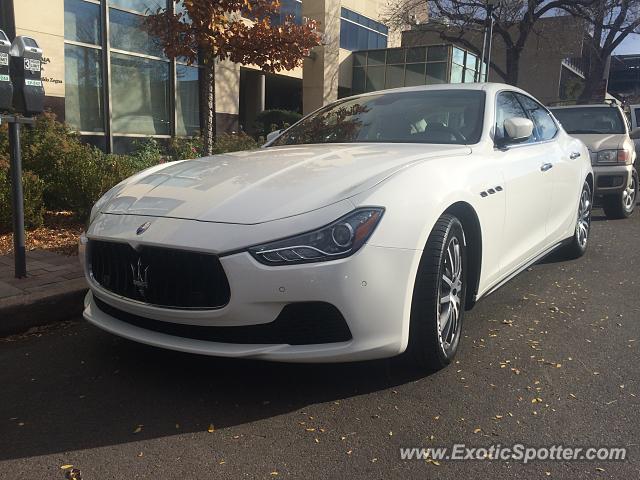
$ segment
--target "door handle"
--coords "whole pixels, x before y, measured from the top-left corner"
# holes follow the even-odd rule
[[[549,163],[545,163],[541,165],[540,170],[543,172],[545,172],[549,170],[553,167],[553,164]]]
[[[574,152],[570,154],[570,159],[573,160],[580,157],[581,155],[582,154],[578,152]]]

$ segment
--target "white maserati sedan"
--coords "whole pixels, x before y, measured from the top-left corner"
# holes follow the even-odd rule
[[[389,357],[403,353],[420,368],[435,370],[450,363],[458,348],[465,311],[530,265],[559,247],[573,259],[585,253],[590,231],[593,179],[588,150],[583,143],[567,135],[544,106],[522,90],[503,84],[464,84],[395,89],[342,99],[309,115],[257,150],[158,165],[121,182],[102,197],[92,211],[89,228],[80,243],[90,290],[85,299],[84,318],[106,331],[144,344],[198,354],[296,362],[338,362]]]

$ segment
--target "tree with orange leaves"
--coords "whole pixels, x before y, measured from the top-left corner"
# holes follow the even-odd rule
[[[166,10],[160,10],[146,18],[145,26],[149,33],[158,38],[168,58],[185,57],[189,63],[198,62],[201,68],[201,99],[200,104],[205,154],[212,154],[216,134],[215,99],[215,61],[228,60],[242,64],[253,64],[268,72],[289,70],[301,65],[303,59],[313,47],[320,43],[320,37],[316,31],[316,23],[309,20],[297,25],[291,15],[278,25],[272,24],[272,17],[280,13],[280,0],[182,0],[182,8],[176,13]]]

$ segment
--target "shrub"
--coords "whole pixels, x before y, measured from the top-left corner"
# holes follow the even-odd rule
[[[226,153],[231,152],[256,149],[258,146],[257,142],[250,136],[241,131],[240,133],[228,134],[222,134],[217,137],[214,147],[214,154]]]
[[[289,127],[301,119],[302,115],[297,112],[285,110],[275,110],[266,110],[258,114],[256,118],[256,135],[265,137],[273,131]]]
[[[131,154],[144,164],[156,164],[165,161],[163,149],[155,138],[146,138],[146,139],[134,142],[134,152]]]
[[[43,222],[44,208],[43,196],[44,186],[44,182],[33,173],[28,171],[23,171],[23,178],[24,207],[25,219],[25,225],[29,228],[41,226]],[[12,203],[11,198],[12,192],[8,161],[4,158],[0,158],[0,230],[8,230],[12,228]]]
[[[171,138],[167,147],[167,155],[173,160],[180,160],[198,158],[202,156],[203,150],[203,142],[201,137],[196,137],[188,138],[182,137],[175,138]]]

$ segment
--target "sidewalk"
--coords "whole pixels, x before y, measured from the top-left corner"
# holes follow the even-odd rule
[[[19,279],[14,278],[14,260],[12,255],[0,256],[0,336],[23,332],[32,327],[67,319],[80,314],[82,310],[82,300],[87,288],[86,281],[77,256],[68,256],[42,250],[27,251],[27,278]]]

